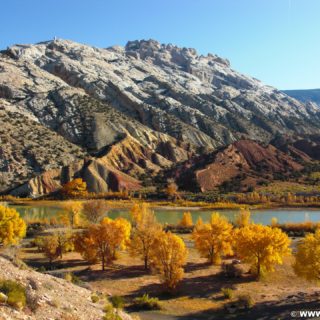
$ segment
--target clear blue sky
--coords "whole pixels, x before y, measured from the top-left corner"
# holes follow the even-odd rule
[[[50,39],[55,36],[101,47],[105,47],[117,44],[124,45],[128,40],[152,38],[164,43],[172,43],[180,46],[193,47],[203,54],[210,52],[215,53],[230,60],[233,68],[243,73],[254,76],[269,84],[281,89],[312,88],[320,88],[320,0],[112,0],[2,0],[0,18],[0,49],[16,43],[34,43]]]

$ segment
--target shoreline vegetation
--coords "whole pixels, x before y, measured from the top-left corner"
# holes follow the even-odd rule
[[[138,199],[138,197],[126,200],[105,200],[108,207],[113,209],[122,208],[130,209],[135,203],[148,203],[152,209],[162,208],[168,210],[190,210],[192,211],[204,209],[211,210],[229,210],[236,209],[234,210],[247,209],[253,210],[276,209],[298,209],[303,208],[316,209],[320,208],[320,202],[312,202],[308,203],[298,202],[289,203],[275,202],[257,203],[251,204],[245,203],[223,202],[215,202],[211,203],[200,201],[186,201],[182,200],[172,201],[162,200],[164,201]],[[49,200],[25,198],[17,198],[10,196],[0,196],[0,202],[6,202],[13,205],[30,206],[34,205],[39,206],[55,206],[60,207],[65,202],[70,201],[70,199],[60,200],[55,200],[51,199]],[[84,202],[91,199],[76,198],[72,201],[77,201]]]
[[[206,206],[202,206],[195,202],[193,207],[188,201],[188,206],[182,206],[180,201],[172,202],[165,201],[161,202],[157,201],[147,202],[140,200],[134,199],[132,200],[108,200],[104,201],[104,207],[106,210],[115,209],[125,209],[131,211],[133,207],[137,206],[146,205],[152,210],[156,209],[177,210],[183,210],[188,214],[195,211],[203,209],[214,212],[214,210],[235,210],[240,213],[243,211],[271,209],[275,209],[276,208],[280,210],[306,208],[297,204],[282,206],[280,204],[266,207],[261,204],[255,205],[228,203],[224,203],[206,204]],[[279,228],[290,237],[302,237],[306,235],[306,233],[313,233],[320,227],[320,222],[305,221],[303,222],[294,222],[278,223],[277,218],[271,218],[269,226]],[[60,208],[62,213],[66,207],[75,203],[82,207],[85,203],[93,201],[83,199],[79,200],[45,200],[23,199],[16,199],[12,201],[7,201],[9,204],[23,206],[38,206],[36,205]],[[59,214],[57,218],[39,218],[35,219],[25,218],[25,221],[31,230],[39,228],[44,230],[48,228],[53,229],[64,227],[65,223],[62,221],[59,222]],[[187,225],[182,225],[178,222],[173,224],[167,223],[163,223],[164,230],[179,234],[192,234],[195,224],[191,223]],[[320,207],[320,206],[307,207],[316,210]],[[0,204],[4,200],[0,198]]]
[[[83,201],[104,200],[109,208],[130,208],[135,204],[147,203],[152,208],[158,208],[191,210],[204,209],[211,210],[236,209],[247,209],[252,210],[282,208],[320,208],[320,192],[314,191],[318,184],[314,183],[311,190],[307,191],[304,185],[300,185],[300,190],[296,184],[284,183],[280,181],[275,181],[272,185],[272,189],[268,189],[264,186],[248,192],[238,192],[222,193],[216,190],[194,193],[183,191],[178,189],[178,185],[173,181],[168,181],[167,186],[160,188],[142,189],[138,191],[130,191],[126,190],[115,192],[111,191],[102,193],[93,193],[88,191],[86,183],[81,178],[77,178],[66,183],[61,190],[55,192],[39,198],[19,198],[12,195],[1,195],[0,200],[15,204],[24,205],[34,204],[39,205],[54,204],[59,206],[64,200]]]

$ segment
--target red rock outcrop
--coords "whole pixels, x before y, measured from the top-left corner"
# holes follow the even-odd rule
[[[294,171],[299,171],[303,169],[303,165],[297,162],[294,158],[271,145],[264,146],[252,140],[240,140],[228,146],[221,150],[205,156],[196,158],[191,161],[186,162],[182,168],[180,167],[179,171],[174,174],[177,180],[192,187],[192,181],[196,183],[202,192],[209,191],[214,189],[226,182],[230,182],[234,179],[240,180],[240,187],[244,188],[250,185],[255,185],[258,180],[269,180],[274,178],[275,174],[287,176]],[[304,160],[310,160],[307,155],[298,152],[295,154]]]

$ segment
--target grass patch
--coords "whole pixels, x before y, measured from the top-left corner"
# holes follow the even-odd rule
[[[238,296],[237,303],[238,307],[242,308],[249,309],[253,307],[255,303],[252,297],[248,294],[243,294]]]
[[[161,306],[158,298],[153,297],[149,297],[149,295],[148,294],[144,294],[143,296],[135,298],[132,305],[132,308],[140,310],[160,310],[161,308]]]
[[[234,295],[234,291],[230,288],[222,288],[221,290],[221,294],[222,293],[224,298],[227,299],[232,299]]]

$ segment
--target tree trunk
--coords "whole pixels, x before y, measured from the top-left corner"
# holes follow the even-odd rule
[[[102,256],[102,269],[104,272],[105,268],[105,258],[103,254]]]
[[[146,255],[144,258],[144,269],[147,270],[148,270],[148,258]]]
[[[260,259],[258,256],[257,267],[257,277],[260,278],[261,270]]]

